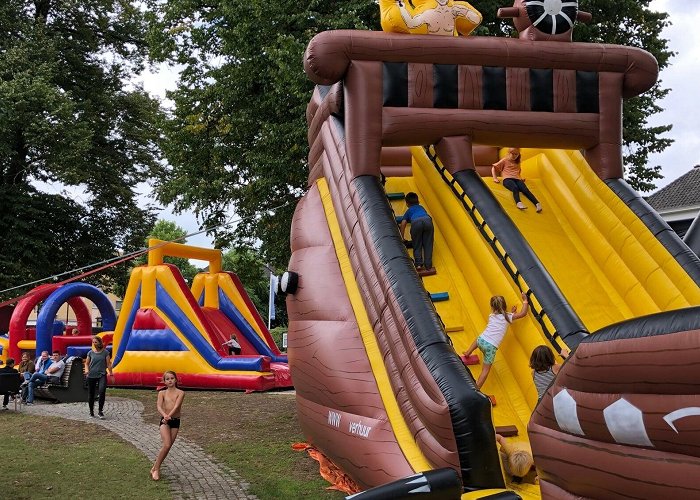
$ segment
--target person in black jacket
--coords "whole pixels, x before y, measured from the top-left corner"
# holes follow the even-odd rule
[[[19,373],[14,367],[15,362],[13,358],[8,358],[4,367],[0,368],[0,374],[5,373],[12,373],[16,374],[19,379]],[[2,410],[8,410],[8,406],[10,394],[5,392],[3,395],[3,403]]]

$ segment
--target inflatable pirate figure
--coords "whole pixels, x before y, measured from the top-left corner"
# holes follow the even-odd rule
[[[459,0],[380,0],[381,22],[383,31],[414,34],[431,34],[449,36],[468,35],[482,22],[482,15],[467,2]]]
[[[501,18],[512,18],[515,26],[519,33],[519,38],[536,41],[572,41],[573,26],[575,21],[588,22],[592,19],[592,14],[578,10],[578,1],[546,0],[516,0],[513,7],[499,8],[497,16]]]

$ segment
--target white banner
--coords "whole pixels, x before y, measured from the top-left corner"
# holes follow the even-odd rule
[[[269,296],[268,309],[268,329],[271,328],[271,321],[275,319],[275,298],[277,290],[278,284],[278,277],[271,273],[270,278]]]

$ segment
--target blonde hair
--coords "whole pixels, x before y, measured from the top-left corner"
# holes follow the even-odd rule
[[[163,382],[164,380],[166,375],[171,374],[175,379],[175,387],[178,387],[178,380],[176,372],[175,372],[171,370],[168,370],[164,372],[163,377]]]
[[[508,323],[510,323],[510,319],[507,313],[506,309],[507,307],[505,299],[503,296],[493,296],[490,300],[490,305],[491,309],[494,314],[502,314]]]
[[[520,163],[521,159],[521,157],[520,148],[512,147],[508,150],[509,153],[513,153],[517,152],[517,156],[513,161],[518,164]]]
[[[511,475],[522,478],[527,475],[534,463],[532,455],[524,449],[520,448],[516,448],[508,455],[508,463]]]

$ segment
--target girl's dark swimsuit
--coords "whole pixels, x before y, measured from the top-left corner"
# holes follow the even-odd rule
[[[168,420],[167,421],[162,417],[161,417],[159,426],[160,425],[167,425],[171,428],[178,428],[180,427],[181,419],[172,417]]]

